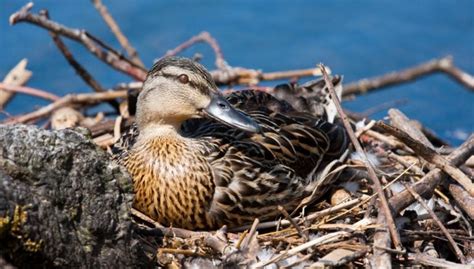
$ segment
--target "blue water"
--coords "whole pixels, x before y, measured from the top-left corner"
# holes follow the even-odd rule
[[[311,67],[320,62],[330,66],[334,73],[343,74],[345,82],[382,74],[390,71],[408,67],[433,58],[451,54],[460,68],[474,75],[474,1],[466,0],[420,1],[289,1],[112,1],[103,0],[148,67],[167,51],[193,35],[205,30],[210,32],[219,42],[226,58],[231,65],[274,71]],[[454,144],[458,144],[474,131],[474,94],[443,75],[435,75],[358,98],[343,104],[349,109],[362,112],[380,103],[402,100],[407,101],[398,107],[410,117],[418,120]],[[71,92],[89,92],[89,88],[81,81],[60,54],[45,31],[29,24],[8,25],[8,16],[21,7],[27,1],[11,0],[1,0],[0,5],[0,78],[21,59],[28,58],[30,68],[34,74],[28,85],[62,95]],[[118,43],[89,1],[75,1],[41,0],[35,2],[35,11],[46,7],[54,20],[72,27],[84,28],[118,48]],[[106,87],[110,87],[129,78],[111,69],[93,57],[81,46],[69,41],[71,48],[80,62]],[[22,95],[15,98],[6,109],[11,114],[23,113],[48,103],[31,97]],[[198,45],[183,55],[190,56],[197,52],[204,54],[203,63],[213,69],[213,53],[206,45]],[[386,109],[373,115],[376,119],[386,115]]]

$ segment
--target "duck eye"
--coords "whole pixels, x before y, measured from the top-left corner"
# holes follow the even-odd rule
[[[178,80],[181,82],[179,83],[186,84],[189,82],[189,78],[186,74],[182,74],[178,76]]]

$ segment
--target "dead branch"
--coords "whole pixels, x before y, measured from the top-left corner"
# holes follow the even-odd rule
[[[447,238],[449,242],[451,247],[454,251],[459,260],[463,263],[466,263],[466,259],[462,252],[459,248],[449,232],[448,232],[446,228],[439,219],[433,211],[428,205],[420,196],[420,195],[413,190],[408,184],[404,184],[404,185],[406,189],[427,211],[436,224]]]
[[[474,220],[474,196],[470,195],[467,191],[460,186],[456,184],[449,184],[449,191],[451,194],[457,205],[459,205],[467,214],[471,219],[472,220]]]
[[[95,92],[103,92],[105,91],[98,81],[94,79],[92,75],[74,58],[72,54],[69,50],[66,45],[62,40],[59,35],[52,31],[49,31],[50,36],[57,47],[63,55],[67,61],[73,68],[76,72],[83,80],[86,84],[90,86]],[[47,10],[42,10],[38,13],[46,19],[49,19],[49,14]],[[118,108],[118,104],[114,99],[108,102],[117,110]]]
[[[49,115],[57,109],[67,106],[76,104],[89,105],[93,105],[105,101],[114,100],[118,98],[124,98],[128,95],[126,91],[108,91],[106,92],[97,93],[75,94],[69,94],[50,104],[30,113],[19,116],[14,117],[7,119],[4,123],[8,124],[25,123],[45,117]]]
[[[432,170],[427,174],[419,181],[411,187],[419,194],[424,197],[431,197],[436,186],[437,187],[444,178],[444,173],[439,169],[437,168]],[[459,165],[465,162],[468,158],[474,154],[474,135],[471,135],[466,141],[449,155],[446,159],[453,165]],[[390,204],[394,212],[399,212],[411,204],[415,201],[414,197],[407,191],[403,191],[398,193],[389,199]]]
[[[96,37],[83,30],[69,28],[56,22],[50,20],[40,15],[30,13],[30,9],[33,7],[33,3],[30,2],[15,13],[10,16],[10,24],[14,25],[20,22],[28,22],[55,33],[58,35],[63,36],[80,43],[86,47],[92,54],[115,69],[141,81],[145,80],[146,76],[146,71],[143,67],[138,66],[130,60],[119,53]]]
[[[207,32],[202,32],[197,35],[192,37],[175,48],[171,50],[168,50],[164,57],[168,56],[172,56],[176,55],[197,43],[203,42],[209,45],[213,50],[215,54],[215,64],[217,68],[221,70],[225,70],[229,68],[228,64],[225,60],[221,49],[217,41]]]
[[[275,256],[269,260],[260,262],[254,265],[254,268],[262,268],[270,264],[275,263],[295,255],[300,252],[315,246],[332,242],[338,241],[342,239],[351,235],[351,233],[343,231],[338,232],[330,233],[314,239]]]
[[[401,244],[400,239],[386,198],[379,179],[378,178],[372,165],[368,159],[367,155],[356,137],[347,117],[344,112],[341,105],[332,83],[325,69],[324,65],[321,64],[320,67],[325,81],[328,86],[329,92],[338,112],[338,114],[342,120],[345,128],[347,132],[352,143],[356,150],[363,158],[364,163],[367,168],[368,174],[371,180],[375,187],[377,193],[379,197],[382,209],[387,220],[387,226],[389,230],[394,244],[397,249],[400,250],[403,248]]]
[[[95,7],[98,11],[117,39],[122,47],[126,51],[132,62],[141,67],[145,67],[143,63],[139,57],[137,52],[133,46],[130,43],[126,37],[122,32],[120,28],[109,12],[106,6],[102,2],[101,0],[92,0]]]
[[[419,155],[427,161],[436,165],[440,169],[449,175],[466,189],[470,194],[474,196],[474,185],[470,179],[459,169],[450,164],[448,160],[447,160],[432,149],[419,142],[415,140],[406,133],[399,129],[380,121],[376,124],[385,130],[405,143],[409,147]]]
[[[413,67],[372,78],[364,79],[348,84],[344,86],[343,95],[344,96],[355,94],[362,94],[376,90],[379,90],[389,86],[409,82],[427,75],[440,72],[445,73],[463,85],[468,89],[472,91],[474,90],[474,77],[456,67],[451,56],[441,58],[432,60]]]
[[[409,259],[413,260],[416,264],[421,264],[429,267],[440,268],[464,269],[472,269],[472,265],[465,265],[452,262],[448,261],[444,259],[436,258],[425,254],[419,253],[414,254],[410,253],[411,254],[408,254]]]
[[[23,86],[28,81],[32,74],[32,72],[26,69],[27,61],[26,59],[22,59],[13,69],[11,69],[4,79],[2,84],[1,84],[0,88],[3,88],[3,90],[0,90],[0,110],[2,110],[12,98],[15,92],[20,92],[16,90],[21,90],[19,87]],[[33,91],[27,91],[23,93],[30,92],[30,93]],[[25,88],[22,89],[25,90]]]
[[[389,109],[388,114],[390,118],[391,124],[395,127],[400,129],[407,133],[409,136],[418,141],[422,143],[427,147],[434,149],[434,147],[431,143],[422,132],[413,122],[408,119],[409,118],[399,110],[397,109]]]
[[[211,74],[218,85],[240,84],[247,85],[255,85],[262,81],[270,80],[293,79],[297,79],[302,77],[313,76],[318,76],[322,75],[318,67],[314,68],[297,70],[281,71],[271,72],[265,73],[260,70],[249,69],[238,67],[232,67],[226,70],[215,70],[211,71]]]
[[[1,83],[0,84],[0,89],[10,93],[20,93],[29,95],[41,98],[47,100],[52,101],[56,101],[60,99],[60,97],[46,91],[29,87],[23,86],[17,86],[13,84]]]

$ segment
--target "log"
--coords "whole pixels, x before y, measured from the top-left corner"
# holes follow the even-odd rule
[[[97,268],[151,267],[151,261],[147,258],[138,238],[136,227],[129,216],[133,194],[131,180],[125,169],[113,163],[108,154],[93,143],[84,129],[52,131],[40,129],[34,126],[18,125],[10,126],[0,125],[0,246],[0,256],[17,268],[46,267]]]

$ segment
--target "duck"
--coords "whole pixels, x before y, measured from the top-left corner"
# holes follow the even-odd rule
[[[340,124],[329,122],[324,116],[297,109],[288,102],[264,91],[254,90],[240,90],[224,96],[218,88],[211,75],[202,65],[190,59],[172,56],[159,59],[149,71],[137,98],[135,122],[128,132],[124,133],[112,150],[115,160],[126,168],[132,177],[135,195],[132,207],[163,225],[193,230],[206,230],[217,229],[225,225],[230,228],[252,223],[255,219],[266,220],[278,218],[281,212],[277,208],[281,206],[289,212],[297,208],[305,197],[320,198],[335,180],[330,177],[322,179],[317,175],[330,162],[338,159],[348,148],[347,134]],[[280,87],[275,90],[284,99],[295,87]],[[309,99],[299,103],[299,108],[308,109]],[[320,89],[324,82],[318,81],[315,85]],[[304,96],[298,96],[299,102]]]

